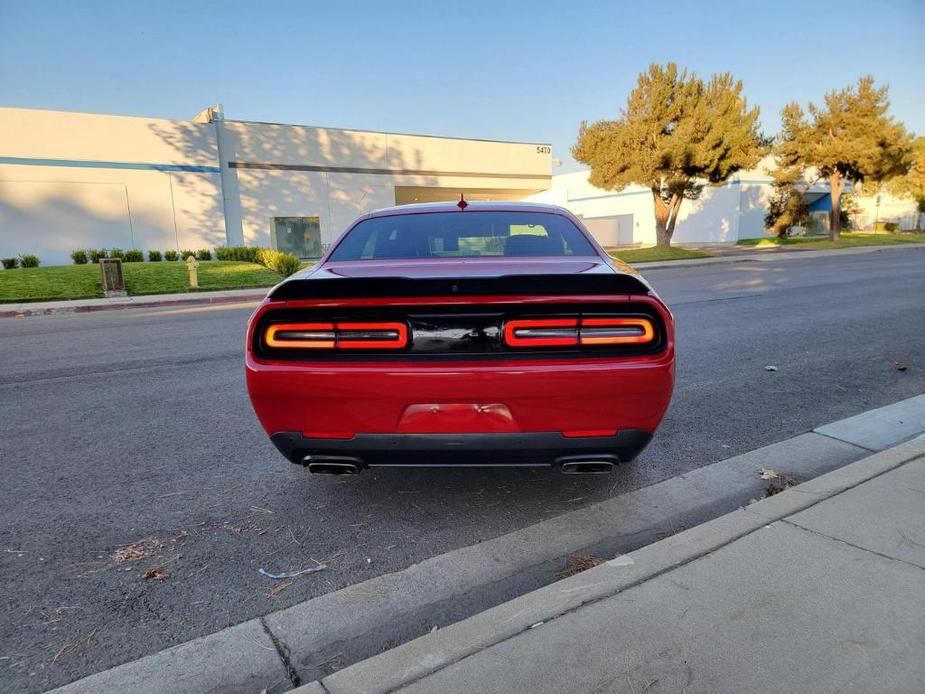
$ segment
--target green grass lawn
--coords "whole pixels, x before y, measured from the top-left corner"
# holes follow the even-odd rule
[[[607,252],[612,256],[630,264],[646,262],[705,258],[712,257],[712,254],[703,251],[676,247],[662,248],[654,246],[650,247],[628,249],[606,248]]]
[[[283,280],[280,275],[258,264],[234,261],[206,261],[200,263],[198,270],[199,291],[203,291],[273,286]],[[188,273],[185,263],[146,263],[123,264],[127,292],[131,295],[138,295],[189,292]]]
[[[890,245],[925,242],[925,233],[883,233],[861,232],[842,232],[839,242],[834,242],[825,237],[799,237],[782,239],[776,238],[746,239],[738,241],[736,245],[760,248],[767,248],[785,246],[792,247],[796,250],[814,250],[848,248],[852,247],[882,245]]]
[[[0,270],[0,302],[37,301],[102,297],[99,266],[90,264]],[[208,261],[200,263],[198,274],[200,291],[247,288],[259,288],[273,286],[283,279],[279,275],[258,264],[233,261]],[[129,295],[161,294],[196,291],[189,289],[187,267],[183,262],[123,263],[126,288]]]

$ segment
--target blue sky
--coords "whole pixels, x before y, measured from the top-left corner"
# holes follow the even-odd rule
[[[298,123],[364,129],[551,143],[566,172],[577,168],[567,153],[581,121],[617,116],[639,72],[651,62],[675,61],[703,75],[728,70],[744,81],[747,98],[761,107],[763,130],[776,132],[780,107],[789,100],[818,100],[826,90],[852,83],[865,72],[890,85],[894,114],[912,130],[925,134],[925,0],[878,2],[615,2],[410,2],[302,2],[174,1],[69,2],[0,0],[0,105],[188,119],[208,104],[223,102],[227,118]]]

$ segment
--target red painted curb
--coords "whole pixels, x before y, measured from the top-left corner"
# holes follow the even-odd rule
[[[0,318],[20,318],[36,316],[70,313],[86,313],[115,310],[156,308],[174,306],[204,305],[253,301],[260,301],[265,298],[266,292],[261,293],[229,297],[228,296],[218,297],[205,296],[201,298],[171,300],[167,299],[147,302],[129,302],[114,304],[64,306],[39,309],[28,309],[21,311],[0,311]]]

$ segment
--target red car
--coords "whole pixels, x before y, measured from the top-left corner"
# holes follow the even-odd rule
[[[246,350],[247,385],[255,413],[283,456],[318,473],[352,473],[378,466],[546,466],[570,473],[608,472],[619,462],[632,460],[649,442],[669,405],[674,379],[673,317],[648,284],[628,266],[610,258],[569,211],[555,206],[527,203],[461,203],[409,205],[376,211],[357,219],[314,268],[295,274],[271,290],[249,321]]]

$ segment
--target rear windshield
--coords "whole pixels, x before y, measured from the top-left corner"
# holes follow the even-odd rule
[[[582,232],[567,218],[559,215],[539,212],[465,211],[392,215],[363,220],[353,227],[332,253],[331,261],[430,258],[556,256],[595,256],[594,249]]]

